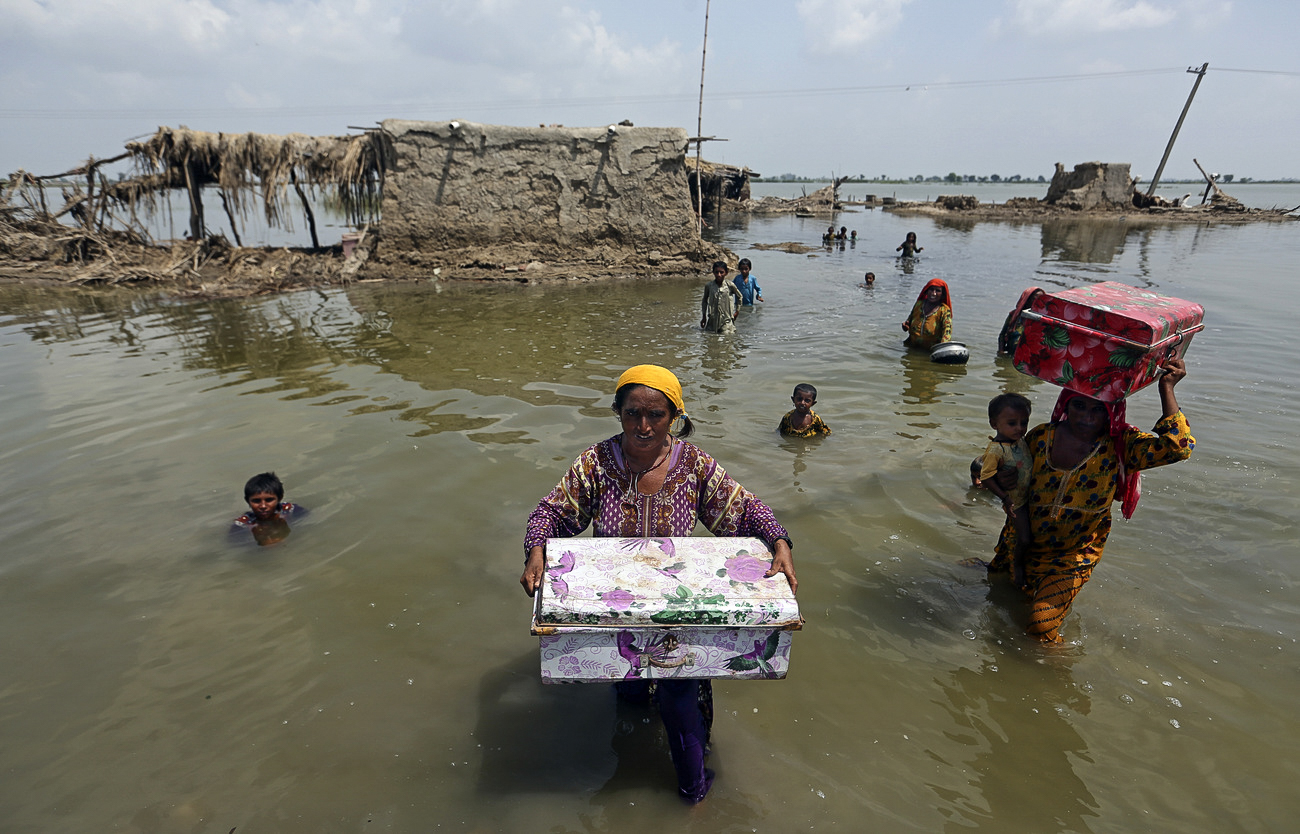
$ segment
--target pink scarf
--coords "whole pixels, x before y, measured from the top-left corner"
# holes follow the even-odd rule
[[[1121,512],[1125,519],[1131,518],[1141,494],[1141,473],[1137,471],[1129,472],[1125,464],[1126,450],[1125,435],[1127,430],[1137,428],[1126,421],[1126,404],[1124,400],[1112,403],[1103,403],[1109,416],[1109,427],[1108,432],[1115,444],[1119,469],[1119,496],[1121,500]],[[1058,424],[1064,421],[1067,404],[1074,398],[1087,396],[1068,389],[1062,391],[1052,412],[1051,423]]]

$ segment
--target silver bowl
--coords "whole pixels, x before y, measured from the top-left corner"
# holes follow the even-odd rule
[[[935,345],[932,349],[930,357],[933,362],[944,364],[966,364],[969,358],[969,352],[964,343],[956,342],[946,342]]]

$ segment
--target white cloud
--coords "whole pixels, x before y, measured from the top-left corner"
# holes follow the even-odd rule
[[[93,36],[107,46],[120,46],[114,39],[123,38],[129,43],[143,41],[165,48],[171,43],[180,42],[188,48],[204,50],[223,37],[232,21],[231,15],[208,0],[44,0],[0,0],[0,19],[6,20],[6,27],[45,40],[70,44],[91,41]]]
[[[1013,18],[1018,25],[1033,34],[1078,34],[1121,31],[1159,27],[1171,22],[1177,16],[1175,11],[1167,6],[1158,6],[1144,0],[1133,2],[1129,0],[1015,0],[1013,7]]]
[[[805,36],[816,51],[845,52],[855,49],[894,30],[902,20],[902,8],[912,0],[799,0],[796,8],[804,27]]]

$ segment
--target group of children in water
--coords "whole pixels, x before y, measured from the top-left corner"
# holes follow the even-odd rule
[[[1022,439],[1028,427],[1029,401],[1019,395],[1005,394],[990,403],[989,420],[997,434],[985,454],[978,478],[1002,500],[1009,516],[1016,521],[1019,542],[1028,541],[1026,514],[1015,510],[1023,507],[1028,457]],[[290,535],[289,520],[306,514],[306,509],[284,500],[284,485],[272,471],[254,476],[245,484],[244,497],[250,510],[234,520],[230,532],[237,537],[248,533],[261,546],[277,544]],[[714,279],[706,284],[701,303],[701,327],[716,332],[730,332],[741,308],[763,302],[762,290],[752,272],[752,262],[745,257],[738,262],[738,273],[730,283],[725,280],[730,268],[720,260],[713,264]],[[926,285],[903,328],[910,333],[904,344],[924,348],[951,337],[951,303],[945,282],[935,280]],[[812,410],[817,401],[816,387],[803,382],[795,387],[791,399],[794,408],[783,416],[777,429],[782,436],[807,438],[831,435],[831,428]],[[1007,493],[990,476],[1000,468],[1011,467],[1021,472],[1018,488]],[[922,250],[913,231],[897,249],[907,258]],[[867,271],[863,283],[868,286],[874,282],[875,274]],[[848,231],[842,227],[837,239],[845,239]],[[1023,571],[1023,561],[1018,561],[1018,578]],[[837,237],[832,226],[827,235]],[[972,463],[972,479],[978,473]]]
[[[1016,534],[1012,570],[1014,582],[1018,587],[1025,585],[1025,553],[1031,538],[1027,506],[1032,460],[1024,438],[1028,430],[1032,406],[1027,397],[1016,393],[1003,393],[993,398],[988,405],[988,419],[994,434],[982,455],[973,460],[970,466],[972,485],[985,487],[1001,501],[1003,510],[1011,520]],[[795,386],[791,400],[795,408],[783,415],[777,431],[787,437],[809,438],[830,435],[832,430],[812,409],[817,400],[816,388],[806,382]],[[1012,482],[1010,488],[1005,488],[999,475]]]
[[[822,236],[822,244],[827,245],[838,242],[842,243],[846,242],[856,244],[857,238],[857,230],[850,231],[845,227],[841,227],[838,231],[831,225]],[[894,250],[901,253],[900,257],[907,258],[914,258],[924,247],[919,246],[917,242],[917,236],[915,232],[908,232],[903,242]]]
[[[833,226],[830,226],[822,237],[822,243],[828,245],[835,242],[845,243],[844,242],[856,243],[857,237],[856,229],[850,232],[846,227],[841,227],[838,233]]]
[[[1016,532],[1016,542],[1012,567],[1014,581],[1019,586],[1025,583],[1025,552],[1031,537],[1027,507],[1031,460],[1024,438],[1028,430],[1032,406],[1024,395],[1005,392],[993,398],[988,405],[988,421],[995,433],[984,452],[971,463],[972,485],[985,487],[999,499]],[[952,305],[948,288],[944,280],[934,279],[925,285],[902,328],[909,333],[904,342],[907,346],[927,350],[951,339]],[[831,428],[812,410],[817,400],[816,388],[806,382],[795,386],[791,400],[795,408],[783,415],[777,430],[782,436],[807,438],[831,435]],[[896,250],[905,258],[912,258],[922,250],[915,232],[909,232]],[[845,228],[838,233],[830,226],[823,241],[844,240]],[[874,272],[866,272],[863,286],[872,286],[875,280]],[[743,274],[750,280],[750,262],[746,259],[741,261]],[[1011,481],[1010,489],[1002,485]]]
[[[732,282],[725,281],[729,268],[724,261],[715,261],[712,267],[714,279],[705,285],[701,303],[701,316],[700,327],[713,332],[726,333],[734,331],[734,322],[743,306],[753,307],[755,301],[763,302],[762,291],[754,277],[750,273],[753,264],[747,257],[738,262],[738,274]]]

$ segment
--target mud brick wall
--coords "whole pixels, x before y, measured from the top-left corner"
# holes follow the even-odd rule
[[[1062,164],[1058,162],[1045,199],[1046,203],[1068,208],[1084,210],[1110,208],[1129,208],[1132,204],[1133,182],[1130,175],[1130,165],[1126,163],[1087,162],[1076,165],[1072,172],[1066,172]]]
[[[607,266],[688,262],[692,270],[716,251],[701,242],[694,222],[686,171],[687,132],[683,129],[621,126],[589,128],[533,128],[485,125],[468,122],[427,122],[388,120],[380,124],[387,144],[378,259],[418,265],[479,268],[531,262],[582,262]]]

